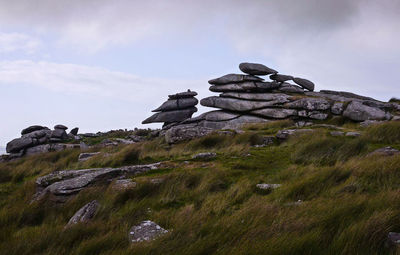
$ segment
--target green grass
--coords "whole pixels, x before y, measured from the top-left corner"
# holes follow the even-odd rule
[[[285,142],[261,148],[254,148],[250,146],[259,143],[263,135],[273,135],[280,129],[293,126],[289,121],[247,126],[244,133],[232,136],[215,134],[172,146],[159,139],[130,145],[97,149],[104,153],[84,162],[78,162],[79,150],[74,149],[34,156],[7,163],[0,163],[0,248],[0,254],[224,254],[399,254],[397,250],[386,246],[386,238],[389,231],[400,231],[400,156],[385,157],[367,154],[374,149],[385,146],[400,147],[399,124],[395,122],[376,125],[363,129],[352,123],[343,124],[346,129],[364,132],[362,136],[355,138],[329,136],[329,129],[319,128],[314,132],[294,137]],[[138,186],[131,190],[117,192],[106,185],[89,187],[62,205],[47,200],[37,203],[29,204],[35,191],[35,178],[57,170],[96,167],[115,167],[130,164],[153,163],[161,160],[168,161],[168,167],[133,178]],[[128,243],[128,230],[134,225],[149,218],[171,232],[152,242],[133,244]],[[81,206],[96,198],[102,204],[91,222],[63,229],[70,218]],[[191,160],[192,155],[206,151],[217,152],[217,158],[211,161]],[[268,193],[259,192],[254,186],[258,183],[281,183],[281,187]],[[163,178],[162,184],[151,184],[152,178]]]

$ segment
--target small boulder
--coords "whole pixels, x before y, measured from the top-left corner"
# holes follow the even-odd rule
[[[69,128],[64,125],[58,124],[59,125],[55,125],[54,128],[55,129],[67,130]]]
[[[261,190],[267,191],[271,191],[280,187],[281,187],[281,184],[267,184],[263,183],[261,184],[257,184],[256,187]]]
[[[199,153],[193,156],[192,159],[208,160],[213,159],[217,157],[217,154],[213,152],[205,152],[203,153]]]
[[[393,232],[389,232],[388,237],[388,241],[390,245],[395,246],[399,246],[400,244],[400,233]]]
[[[329,133],[331,134],[329,135],[337,137],[340,136],[344,136],[344,132],[340,131],[333,131]]]
[[[149,220],[142,222],[138,225],[131,228],[129,232],[129,238],[132,243],[134,243],[153,240],[169,232],[161,227],[157,224]]]
[[[391,156],[400,154],[400,151],[394,148],[388,146],[388,147],[381,148],[374,151],[369,154],[370,155],[376,155]]]
[[[101,153],[99,152],[95,152],[91,153],[80,153],[79,158],[78,156],[78,161],[82,162],[85,161],[86,161],[91,158]]]
[[[277,71],[266,66],[261,64],[254,63],[250,63],[244,62],[239,65],[239,69],[243,72],[252,75],[268,75],[278,73]]]
[[[306,79],[298,78],[293,78],[293,81],[297,84],[306,89],[310,91],[314,91],[315,86],[314,83]]]
[[[277,132],[276,138],[283,140],[287,139],[288,138],[293,135],[309,133],[310,132],[314,132],[314,130],[312,129],[287,129],[285,130],[281,130]]]
[[[346,136],[351,137],[357,137],[361,136],[361,133],[359,132],[354,132],[356,131],[352,132],[348,132],[347,131]]]
[[[96,201],[98,200],[94,200],[84,206],[76,212],[72,218],[71,218],[66,226],[66,227],[79,223],[86,223],[90,221],[94,216],[99,206],[99,203]]]

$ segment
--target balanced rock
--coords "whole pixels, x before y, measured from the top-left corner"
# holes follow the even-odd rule
[[[297,84],[306,89],[310,91],[314,91],[315,86],[314,83],[306,79],[298,78],[293,78],[293,81]]]
[[[161,105],[161,106],[151,112],[155,112],[168,111],[177,110],[189,108],[194,106],[198,104],[198,100],[196,98],[192,97],[190,98],[170,99]]]
[[[196,107],[193,107],[181,110],[180,110],[161,112],[157,113],[148,118],[141,123],[145,124],[157,122],[164,122],[168,123],[175,122],[179,122],[189,118],[193,115],[193,113],[197,112],[197,108]]]
[[[67,130],[69,128],[64,125],[58,124],[59,125],[55,125],[54,128],[55,129]]]
[[[254,63],[250,63],[244,62],[239,65],[239,69],[243,72],[252,75],[268,75],[278,73],[277,71],[266,66],[261,64]]]
[[[251,75],[233,74],[228,74],[221,77],[207,81],[210,83],[208,84],[217,85],[222,85],[232,83],[238,83],[248,81],[263,81],[263,79],[259,77]]]
[[[174,99],[189,98],[194,97],[198,95],[195,91],[188,90],[187,92],[182,92],[171,95],[168,95],[169,99]]]
[[[304,93],[304,89],[303,88],[299,86],[293,85],[289,83],[284,82],[284,83],[280,84],[282,85],[278,88],[279,91],[287,93]]]
[[[274,80],[278,82],[284,82],[289,80],[293,80],[294,77],[289,75],[278,74],[274,74],[270,76],[270,79]]]

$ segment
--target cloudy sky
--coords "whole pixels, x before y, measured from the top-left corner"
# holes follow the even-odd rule
[[[160,105],[170,94],[190,89],[198,91],[198,99],[209,96],[207,80],[227,73],[238,72],[238,64],[243,61],[263,63],[283,73],[307,78],[315,82],[317,90],[326,89],[351,91],[384,100],[400,95],[400,42],[400,0],[228,0],[191,0],[148,0],[144,1],[128,0],[36,0],[0,0],[0,106],[2,110],[2,120],[0,124],[0,146],[19,135],[20,130],[30,125],[39,124],[51,127],[59,123],[72,127],[79,126],[82,132],[94,132],[120,128],[130,129],[141,126],[140,122],[151,114],[151,110]]]

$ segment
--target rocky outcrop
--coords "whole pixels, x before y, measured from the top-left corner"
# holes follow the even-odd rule
[[[360,102],[356,101],[352,101],[343,112],[343,116],[355,121],[376,120],[381,120],[390,119],[390,114],[379,108],[375,107],[368,106]]]
[[[208,160],[213,159],[217,157],[217,154],[214,152],[206,152],[202,153],[199,153],[193,156],[192,159],[204,160]]]
[[[159,122],[164,122],[164,126],[180,122],[191,117],[193,113],[197,112],[197,108],[195,107],[198,103],[198,100],[194,96],[198,95],[196,92],[188,90],[187,92],[183,92],[172,95],[169,95],[169,99],[156,109],[152,111],[156,113],[142,122],[142,124],[154,123]]]
[[[86,223],[90,221],[94,216],[99,206],[99,203],[96,201],[98,200],[94,200],[85,205],[76,212],[71,218],[66,226],[67,227],[74,225],[78,223]]]
[[[154,163],[156,164],[127,166],[118,168],[101,168],[77,170],[69,170],[57,171],[48,175],[38,178],[36,181],[38,191],[35,195],[34,200],[39,200],[49,193],[55,201],[63,202],[70,196],[75,194],[87,187],[98,183],[111,181],[120,176],[135,175],[147,172],[151,170],[158,169],[161,165],[161,163]]]
[[[149,220],[142,222],[138,225],[132,227],[129,232],[129,236],[130,242],[134,243],[146,241],[151,241],[169,232],[161,227],[157,224]]]

